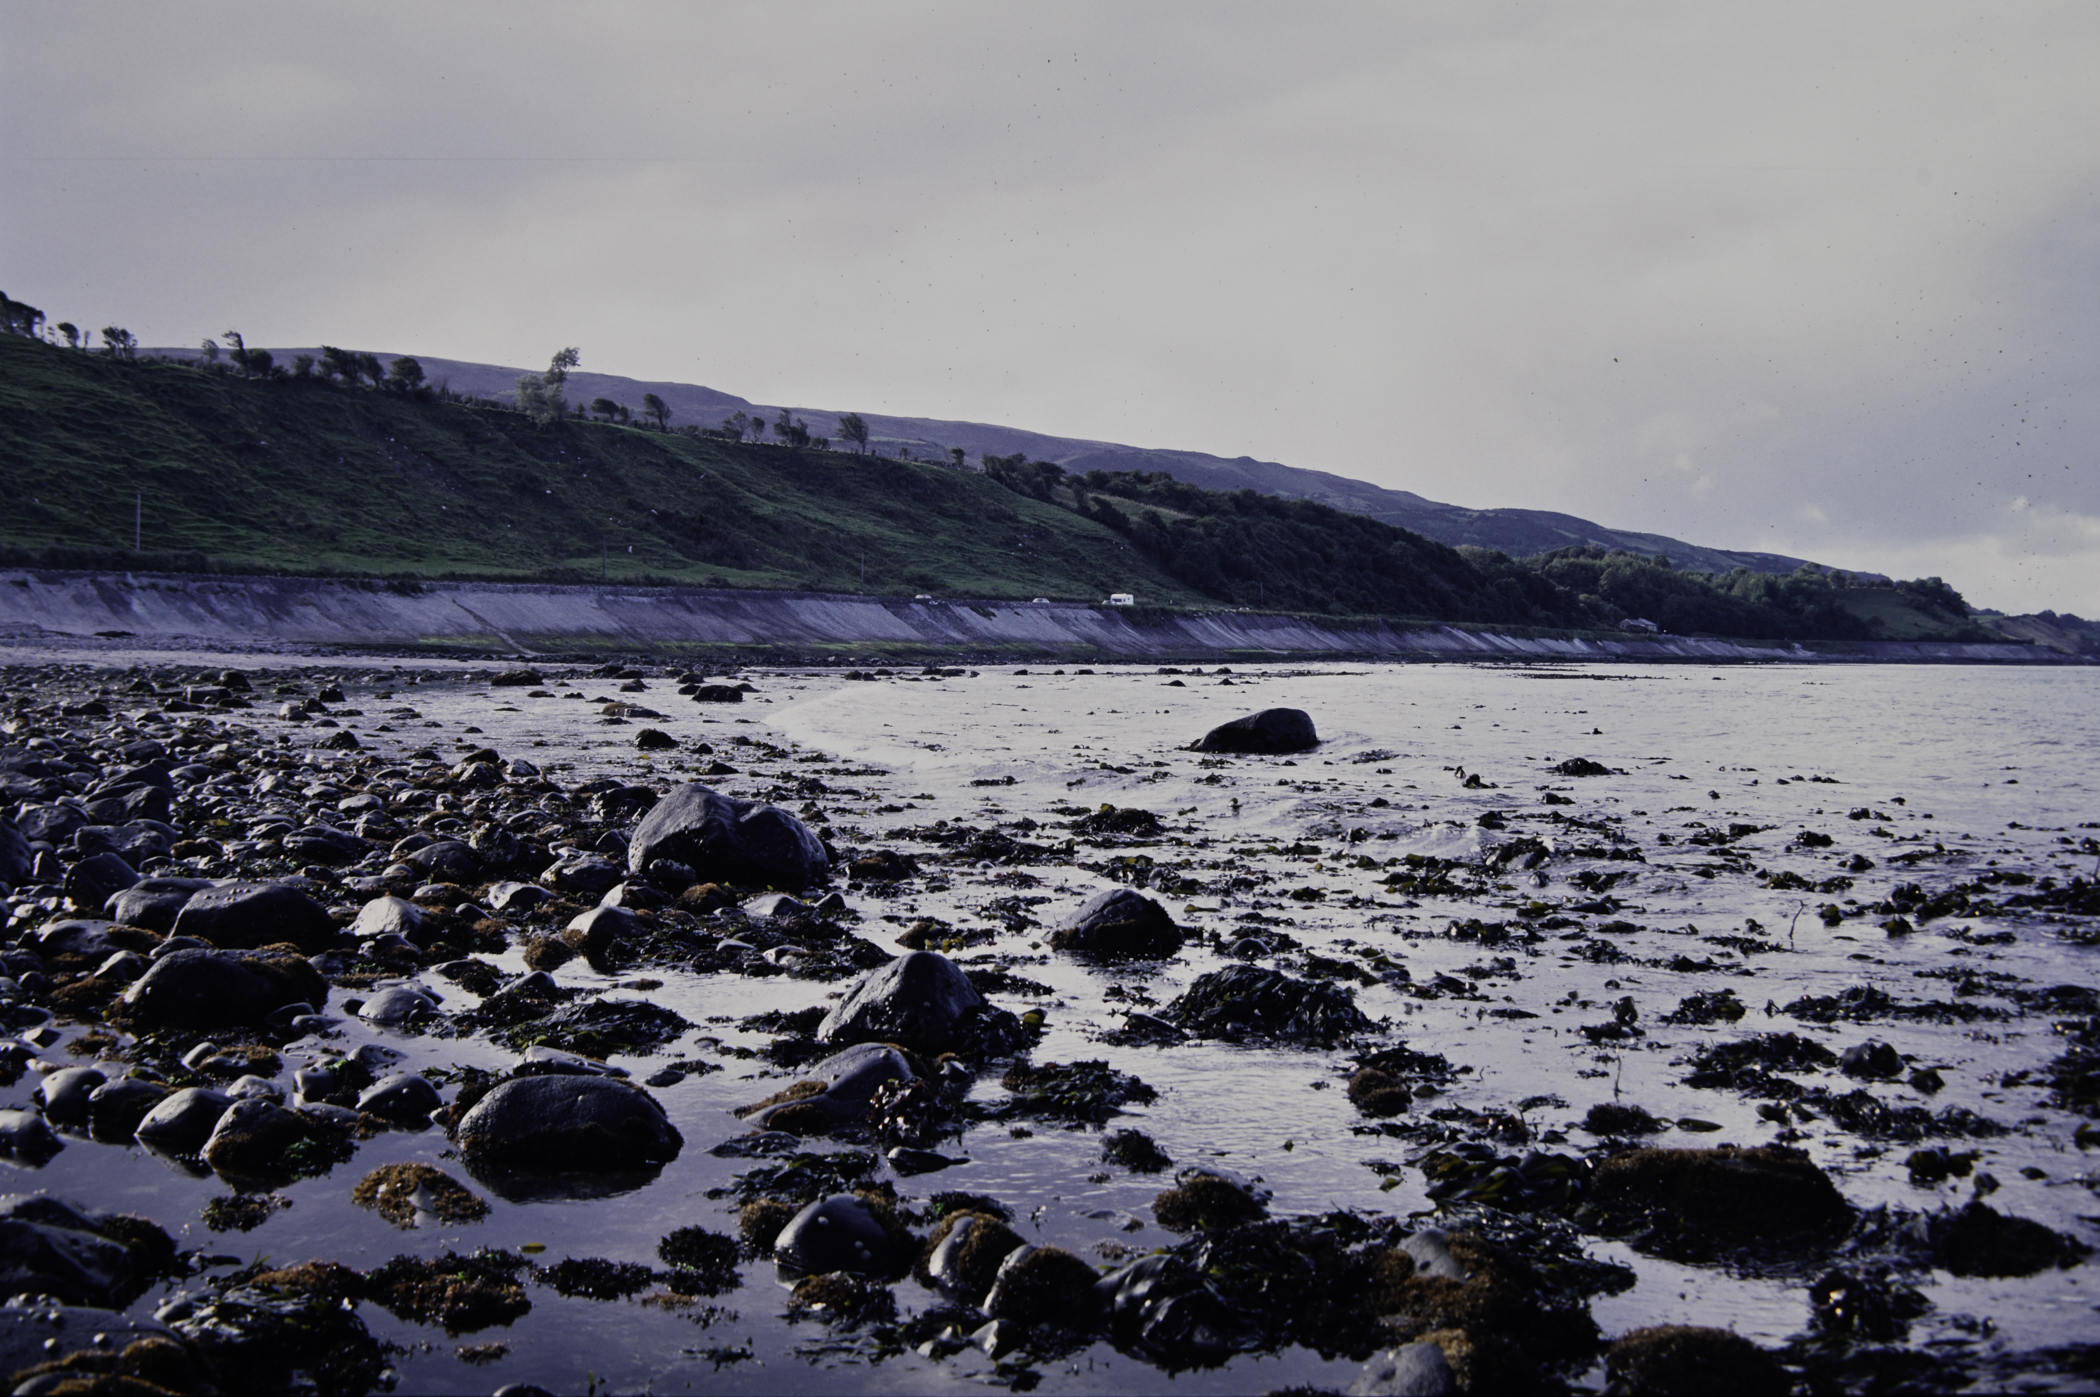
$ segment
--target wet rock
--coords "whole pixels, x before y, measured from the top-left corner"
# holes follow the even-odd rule
[[[1749,1148],[1722,1146],[1711,1150],[1647,1148],[1622,1153],[1597,1165],[1590,1196],[1602,1209],[1645,1219],[1649,1230],[1640,1242],[1661,1254],[1685,1257],[1713,1254],[1726,1249],[1787,1254],[1819,1249],[1844,1236],[1854,1212],[1824,1172],[1799,1151],[1780,1146]]]
[[[1630,1397],[1662,1397],[1688,1393],[1712,1394],[1716,1397],[1784,1397],[1793,1390],[1793,1381],[1778,1359],[1751,1341],[1725,1329],[1666,1324],[1634,1331],[1612,1343],[1607,1355],[1607,1367],[1615,1390],[1625,1391]]]
[[[1303,709],[1273,708],[1215,727],[1195,744],[1193,751],[1256,754],[1279,754],[1310,750],[1319,744],[1312,718]]]
[[[356,1010],[357,1016],[367,1021],[393,1027],[405,1027],[433,1017],[439,1013],[439,1004],[427,994],[409,986],[394,986],[377,991]]]
[[[196,1087],[179,1090],[162,1099],[139,1122],[134,1133],[141,1142],[168,1153],[186,1156],[200,1155],[218,1122],[233,1103],[233,1098],[226,1093],[209,1088]]]
[[[2028,1219],[2002,1214],[1980,1201],[1972,1201],[1960,1209],[1921,1220],[1932,1263],[1957,1276],[2003,1277],[2032,1275],[2048,1269],[2073,1267],[2090,1254],[2090,1248],[2076,1239]]]
[[[91,1094],[108,1081],[108,1075],[100,1069],[88,1065],[56,1070],[46,1075],[31,1096],[47,1118],[62,1125],[82,1125],[88,1120]]]
[[[0,1108],[0,1157],[18,1161],[31,1167],[40,1167],[63,1150],[63,1143],[42,1116],[32,1111]]]
[[[622,942],[633,940],[641,934],[641,924],[632,912],[623,907],[600,905],[578,915],[569,922],[562,935],[563,942],[592,960],[601,959]]]
[[[851,1194],[835,1194],[812,1203],[795,1215],[773,1242],[773,1251],[782,1264],[807,1274],[845,1272],[874,1277],[892,1277],[903,1272],[910,1256],[894,1230],[867,1200]]]
[[[1217,1366],[1235,1353],[1259,1344],[1261,1337],[1247,1321],[1203,1281],[1202,1276],[1185,1260],[1174,1254],[1152,1254],[1097,1281],[1094,1302],[1107,1314],[1111,1333],[1118,1347],[1171,1369]]]
[[[1159,1093],[1136,1077],[1110,1068],[1105,1061],[1096,1059],[1071,1063],[1017,1064],[1004,1075],[1000,1083],[1013,1097],[993,1109],[995,1119],[1026,1118],[1099,1126],[1120,1113],[1125,1105],[1153,1103]]]
[[[1369,1031],[1375,1026],[1356,1006],[1351,991],[1332,982],[1298,980],[1277,971],[1250,965],[1238,965],[1201,975],[1184,994],[1168,1004],[1161,1016],[1198,1037],[1233,1039],[1258,1036],[1301,1045],[1327,1045],[1348,1036]]]
[[[1127,888],[1116,888],[1095,896],[1066,918],[1049,936],[1052,949],[1103,959],[1160,958],[1173,955],[1183,944],[1183,932],[1164,907],[1153,899]]]
[[[304,893],[286,884],[249,882],[218,886],[198,891],[184,904],[172,928],[173,935],[195,937],[222,950],[252,949],[282,943],[296,945],[303,954],[312,955],[327,950],[337,939],[337,927],[324,908]]]
[[[88,1097],[88,1120],[91,1134],[98,1140],[121,1141],[130,1139],[145,1117],[170,1094],[169,1089],[157,1083],[131,1078],[121,1078],[96,1087]]]
[[[1374,1067],[1363,1067],[1350,1078],[1346,1093],[1350,1101],[1369,1117],[1393,1117],[1407,1112],[1413,1104],[1412,1091],[1403,1081],[1390,1073]]]
[[[409,853],[404,861],[430,881],[466,884],[477,881],[483,869],[483,859],[467,843],[451,839],[443,839]]]
[[[116,1397],[160,1397],[164,1393],[200,1393],[211,1390],[189,1342],[156,1321],[92,1307],[0,1308],[0,1374],[10,1375],[16,1392],[112,1394]]]
[[[812,1065],[805,1079],[748,1111],[757,1111],[753,1123],[761,1129],[787,1131],[800,1135],[822,1135],[840,1127],[865,1123],[871,1101],[886,1082],[915,1080],[915,1074],[902,1053],[885,1043],[861,1043]]]
[[[1444,1397],[1457,1391],[1456,1379],[1441,1347],[1434,1342],[1418,1341],[1381,1354],[1370,1360],[1356,1380],[1345,1390],[1349,1397]]]
[[[412,1073],[402,1072],[388,1075],[362,1093],[355,1104],[358,1111],[392,1121],[424,1121],[443,1104],[437,1090],[425,1077]]]
[[[498,1036],[520,1052],[534,1046],[602,1059],[615,1053],[648,1054],[656,1052],[690,1029],[693,1024],[671,1009],[643,1000],[586,999],[567,1005]]]
[[[1905,1066],[1901,1056],[1893,1046],[1878,1040],[1868,1040],[1845,1050],[1838,1058],[1839,1069],[1849,1076],[1873,1080],[1891,1080],[1901,1075]]]
[[[101,910],[115,894],[133,886],[140,880],[140,874],[125,860],[115,853],[103,852],[80,859],[66,872],[63,891],[76,907],[92,910]]]
[[[959,968],[937,952],[911,952],[864,976],[817,1026],[815,1037],[823,1043],[894,1042],[928,1055],[957,1051],[990,1056],[1013,1051],[1025,1038],[1016,1016],[988,1004]]]
[[[193,878],[149,877],[111,897],[105,905],[104,913],[116,922],[149,929],[165,935],[171,932],[178,914],[194,894],[212,886],[209,880]]]
[[[489,891],[489,907],[496,913],[508,916],[517,916],[529,912],[552,896],[548,889],[529,882],[503,881],[493,885]]]
[[[674,789],[645,814],[629,843],[628,868],[638,875],[657,859],[674,860],[691,868],[698,880],[797,891],[826,878],[830,861],[819,838],[800,820],[778,807],[727,797],[700,783],[691,783]]]
[[[40,1192],[0,1196],[0,1286],[9,1294],[48,1294],[66,1304],[121,1307],[153,1279],[156,1269],[154,1253],[161,1248],[134,1245],[112,1226],[113,1219]],[[157,1228],[142,1224],[158,1235],[166,1258],[173,1258],[174,1244]]]
[[[0,818],[0,882],[12,887],[29,882],[34,864],[34,852],[30,847],[30,841],[11,819]],[[47,838],[46,830],[40,826],[37,837]]]
[[[990,1293],[1005,1258],[1024,1245],[1023,1239],[1003,1219],[988,1213],[962,1212],[945,1216],[930,1237],[931,1247],[923,1267],[926,1278],[947,1295],[961,1303],[975,1307]]]
[[[425,916],[423,909],[409,900],[389,895],[372,899],[361,908],[357,917],[347,930],[361,942],[382,936],[397,935],[414,942],[423,925]]]
[[[235,1100],[218,1121],[200,1153],[205,1163],[236,1186],[321,1172],[348,1157],[354,1148],[341,1128],[314,1115],[290,1110],[265,1099]]]
[[[361,1278],[335,1276],[343,1268],[311,1263],[307,1266],[260,1273],[252,1280],[184,1304],[169,1325],[192,1340],[226,1392],[316,1392],[325,1397],[351,1397],[379,1388],[389,1366],[388,1346],[374,1338],[347,1301],[363,1291]]]
[[[598,854],[574,854],[563,858],[540,874],[540,882],[559,891],[580,895],[595,900],[624,878],[621,866]]]
[[[1594,1104],[1585,1115],[1583,1128],[1593,1134],[1601,1136],[1637,1136],[1657,1133],[1668,1128],[1664,1123],[1639,1106],[1616,1102]]]
[[[325,824],[313,824],[283,835],[282,843],[286,856],[297,863],[332,867],[357,862],[370,847],[364,839],[353,833]]]
[[[1100,1277],[1093,1267],[1063,1248],[1047,1245],[1017,1247],[1006,1255],[983,1302],[983,1310],[995,1320],[1010,1320],[1027,1326],[1048,1325],[1084,1333],[1096,1324],[1099,1305],[1094,1288]]]
[[[684,1141],[648,1092],[607,1077],[551,1075],[517,1078],[498,1085],[461,1118],[455,1136],[469,1164],[507,1166],[525,1173],[630,1171],[659,1166],[676,1157]]]
[[[489,1213],[488,1204],[445,1172],[427,1164],[408,1162],[386,1165],[366,1175],[352,1190],[352,1202],[374,1211],[394,1225],[404,1229],[416,1227],[419,1214],[451,1226],[480,1220]]]

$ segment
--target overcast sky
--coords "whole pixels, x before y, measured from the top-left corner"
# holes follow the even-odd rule
[[[2100,6],[2077,4],[1077,4],[65,4],[0,0],[0,287],[60,318],[175,345],[235,327],[259,345],[342,345],[536,366],[565,344],[600,372],[698,382],[760,401],[991,421],[1058,434],[1282,460],[1473,506],[1544,507],[1723,547],[1780,551],[1902,575],[1941,574],[1981,605],[2100,613]]]

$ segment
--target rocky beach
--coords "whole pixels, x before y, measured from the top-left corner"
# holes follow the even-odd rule
[[[1030,1391],[1297,1392],[2081,1390],[2100,1378],[2090,1277],[2099,1138],[2100,730],[2085,669],[1758,664],[988,664],[800,667],[92,651],[16,648],[0,668],[0,881],[8,885],[0,997],[6,1376],[22,1392]]]

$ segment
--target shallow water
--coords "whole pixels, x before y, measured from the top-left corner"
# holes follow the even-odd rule
[[[1143,852],[1203,885],[1164,899],[1192,930],[1236,934],[1256,912],[1315,952],[1346,958],[1374,948],[1405,966],[1417,987],[1444,973],[1475,981],[1488,998],[1419,998],[1390,982],[1357,988],[1357,1003],[1397,1040],[1468,1069],[1423,1107],[1512,1112],[1584,1149],[1583,1112],[1612,1098],[1721,1129],[1662,1135],[1665,1144],[1763,1143],[1778,1132],[1749,1099],[1684,1086],[1682,1059],[1703,1043],[1794,1030],[1839,1051],[1872,1036],[1942,1071],[1947,1087],[1929,1100],[1897,1083],[1870,1087],[1891,1103],[1965,1107],[2010,1128],[2002,1138],[1944,1143],[1980,1150],[1998,1207],[2096,1243],[2094,1170],[2040,1085],[2001,1085],[2060,1053],[2046,1017],[1986,996],[2004,1022],[1802,1024],[1778,1006],[1868,982],[1905,1001],[1943,999],[1947,967],[2013,976],[2021,986],[2091,985],[2094,955],[2044,920],[1938,919],[1907,938],[1884,935],[1874,915],[1826,928],[1815,910],[1832,896],[1774,890],[1688,839],[1698,825],[1768,827],[1733,843],[1757,868],[1823,880],[1855,853],[1875,861],[1846,896],[1871,904],[1900,882],[1935,890],[1989,868],[2091,878],[2097,860],[2075,849],[2100,817],[2100,712],[2091,669],[1416,666],[1278,667],[1219,674],[1012,672],[847,683],[836,672],[753,672],[754,702],[697,709],[652,681],[658,725],[685,739],[763,735],[854,769],[821,801],[838,842],[932,852],[891,832],[945,818],[983,826],[1031,817],[1053,843],[1074,807],[1141,806],[1167,820],[1167,843],[1077,851],[1086,863]],[[250,1233],[210,1234],[199,1211],[225,1185],[180,1174],[142,1151],[76,1141],[41,1171],[13,1170],[12,1188],[40,1187],[153,1216],[190,1247],[284,1263],[322,1257],[366,1269],[395,1254],[542,1243],[545,1253],[654,1263],[657,1238],[686,1223],[734,1233],[733,1204],[704,1197],[751,1164],[706,1152],[746,1128],[729,1111],[776,1090],[780,1074],[694,1041],[760,1045],[722,1020],[822,1003],[843,986],[649,968],[655,998],[700,1026],[662,1055],[712,1058],[727,1068],[657,1091],[687,1144],[657,1180],[614,1201],[494,1204],[485,1222],[401,1232],[347,1202],[354,1180],[397,1158],[458,1168],[437,1131],[382,1135],[330,1174],[285,1189],[293,1204]],[[1026,930],[957,956],[998,955],[1053,993],[999,1003],[1048,1014],[1037,1061],[1103,1058],[1159,1089],[1159,1101],[1128,1116],[1182,1163],[1209,1159],[1265,1180],[1280,1214],[1355,1208],[1407,1215],[1433,1208],[1413,1167],[1389,1191],[1370,1163],[1403,1160],[1414,1146],[1370,1132],[1341,1089],[1353,1067],[1342,1055],[1211,1043],[1123,1048],[1102,1042],[1134,987],[1163,1005],[1202,973],[1232,962],[1198,942],[1154,972],[1093,970],[1046,954]],[[1001,1378],[983,1355],[870,1357],[850,1335],[782,1318],[786,1297],[769,1264],[753,1263],[740,1290],[684,1314],[530,1288],[532,1314],[512,1326],[453,1338],[361,1308],[372,1330],[399,1343],[403,1390],[484,1393],[510,1380],[613,1391],[969,1391]],[[1028,1139],[983,1125],[941,1147],[970,1163],[896,1183],[906,1199],[958,1188],[1006,1200],[1024,1233],[1092,1257],[1171,1242],[1148,1212],[1161,1179],[1102,1170],[1098,1134],[1041,1127]],[[563,783],[599,774],[676,776],[689,760],[646,762],[587,705],[437,677],[410,690],[383,664],[368,671],[421,713],[390,735],[353,723],[381,751],[459,736],[537,761]],[[1802,1331],[1810,1314],[1801,1285],[1652,1260],[1603,1241],[1589,1250],[1634,1267],[1640,1283],[1592,1306],[1607,1335],[1663,1321],[1729,1325],[1769,1346]],[[1936,1308],[1912,1336],[2005,1353],[2089,1340],[2096,1327],[2090,1267],[2014,1280],[1919,1279]],[[1556,858],[1484,901],[1400,898],[1383,885],[1388,858],[1468,855],[1515,835],[1599,837],[1539,816],[1610,824],[1645,850],[1646,864]],[[1033,867],[1040,887],[993,886],[1005,869],[936,866],[892,901],[849,892],[861,933],[890,949],[887,915],[997,928],[992,897],[1049,898],[1032,913],[1043,924],[1110,882],[1077,866]],[[1297,1384],[1346,1387],[1358,1365],[1297,1350],[1170,1378],[1101,1345],[1039,1372],[1042,1391],[1256,1392]],[[1876,1149],[1819,1121],[1798,1139],[1856,1205],[1921,1209],[1969,1197],[1970,1180],[1912,1186],[1900,1144]],[[1324,739],[1317,753],[1204,764],[1184,747],[1214,723],[1274,705],[1307,709]],[[1535,900],[1571,916],[1578,930],[1621,919],[1642,929],[1608,936],[1627,961],[1593,964],[1557,931],[1531,947],[1446,940],[1452,919],[1506,920]],[[371,1038],[408,1053],[407,1067],[509,1061],[487,1041],[400,1035],[350,1022],[340,1049]],[[1659,1020],[1688,996],[1726,986],[1750,1009],[1742,1022],[1673,1028]],[[1594,1045],[1577,1032],[1629,995],[1646,1037]],[[1627,872],[1611,915],[1567,912],[1596,896],[1567,880],[1587,868]],[[1610,776],[1562,778],[1547,768],[1578,756],[1618,769]],[[507,1342],[501,1362],[470,1368],[457,1344]],[[1748,934],[1777,945],[1748,955],[1705,938]],[[579,960],[556,972],[566,984],[607,985]],[[368,713],[355,662],[328,661]],[[27,1105],[34,1074],[0,1096],[0,1106]],[[743,761],[730,793],[769,786]],[[1830,848],[1788,846],[1802,829],[1834,836]],[[896,1289],[906,1310],[933,1299],[908,1280]],[[608,680],[549,683],[596,696]],[[1490,809],[1511,817],[1501,833],[1476,823]],[[426,976],[454,1007],[473,996]],[[1713,969],[1657,969],[1680,955]]]

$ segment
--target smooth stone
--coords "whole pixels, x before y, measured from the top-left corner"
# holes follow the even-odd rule
[[[304,955],[326,950],[337,940],[337,927],[324,908],[296,887],[282,881],[265,883],[247,882],[213,887],[195,893],[183,907],[172,928],[175,934],[196,937],[224,950],[251,949],[283,942],[297,946]]]
[[[403,986],[395,986],[375,992],[356,1012],[359,1018],[382,1025],[395,1026],[412,1023],[438,1012],[437,1002],[430,996],[418,990]]]
[[[89,1094],[88,1111],[91,1133],[101,1139],[129,1139],[146,1116],[170,1094],[168,1087],[133,1078],[120,1078],[100,1085]]]
[[[104,906],[105,914],[118,923],[143,927],[165,935],[170,932],[181,909],[197,893],[213,885],[207,879],[149,877],[111,897]]]
[[[807,1274],[846,1272],[885,1277],[899,1269],[901,1252],[867,1206],[852,1195],[836,1194],[808,1205],[785,1226],[774,1243],[775,1254],[786,1265]]]
[[[284,1005],[324,1001],[328,987],[318,971],[302,958],[282,954],[183,949],[155,960],[145,973],[124,995],[121,1003],[125,1016],[143,1027],[203,1030],[255,1026]]]
[[[628,844],[628,868],[638,876],[657,860],[672,860],[693,869],[696,880],[798,890],[827,877],[830,861],[821,841],[799,818],[775,806],[728,797],[698,782],[675,788],[644,815]]]
[[[0,1109],[0,1155],[38,1168],[63,1149],[63,1143],[42,1116],[33,1111],[14,1109]]]
[[[48,1119],[61,1124],[81,1123],[88,1119],[91,1094],[110,1079],[101,1069],[89,1066],[59,1069],[46,1075],[32,1093],[32,1098]]]
[[[357,1110],[392,1120],[426,1119],[443,1104],[436,1088],[424,1077],[411,1073],[397,1073],[384,1078],[361,1094],[357,1102]]]
[[[1448,1246],[1448,1235],[1442,1228],[1424,1227],[1400,1243],[1400,1249],[1414,1261],[1416,1274],[1443,1277],[1462,1282],[1467,1278],[1464,1268],[1450,1252]]]
[[[1196,751],[1253,754],[1281,754],[1309,750],[1317,746],[1319,741],[1312,719],[1304,710],[1274,707],[1215,727],[1193,746]]]
[[[471,1161],[508,1166],[527,1172],[632,1170],[666,1163],[677,1156],[684,1140],[648,1092],[609,1077],[562,1074],[519,1077],[499,1084],[471,1108],[460,1121],[456,1136],[463,1155]]]
[[[66,874],[62,890],[77,907],[101,911],[116,894],[137,884],[141,875],[123,858],[112,851],[94,854],[76,861]]]
[[[396,935],[412,940],[415,932],[421,928],[424,918],[423,909],[406,899],[388,895],[372,899],[363,906],[349,929],[349,933],[361,941],[385,935]]]
[[[937,952],[910,952],[868,973],[829,1011],[816,1030],[816,1039],[825,1043],[892,1042],[937,1053],[953,1046],[966,1016],[985,1007],[987,1003],[958,967]]]
[[[1049,936],[1051,949],[1107,959],[1166,957],[1182,948],[1183,932],[1160,902],[1131,889],[1114,887],[1095,896],[1065,918]]]

